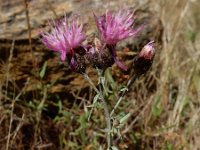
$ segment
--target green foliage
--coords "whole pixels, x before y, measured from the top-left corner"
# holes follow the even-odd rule
[[[30,108],[34,110],[40,111],[41,110],[47,110],[47,106],[49,105],[43,103],[41,100],[41,102],[34,100],[30,101],[26,104],[29,108]]]
[[[119,120],[120,124],[125,124],[131,115],[131,113],[129,113],[125,115]]]
[[[64,121],[64,122],[68,122],[69,121],[71,116],[72,116],[72,113],[63,109],[63,105],[61,100],[60,99],[57,103],[57,104],[54,105],[57,106],[59,109],[58,114],[54,119],[55,122]]]
[[[163,111],[163,109],[161,105],[160,104],[161,96],[160,95],[156,97],[152,106],[151,113],[152,114],[154,118],[158,118],[160,116]]]
[[[87,138],[88,136],[86,134],[86,130],[89,126],[87,119],[88,121],[88,112],[86,112],[84,113],[79,116],[77,122],[78,120],[79,125],[78,130],[77,128],[73,134],[72,132],[72,135],[76,135],[81,137],[82,142],[85,143],[87,142]]]
[[[105,73],[105,74],[109,87],[110,85],[112,89],[115,89],[117,86],[117,84],[113,78],[112,74],[110,69],[108,68]]]
[[[192,42],[194,42],[195,41],[197,32],[192,30],[191,30],[187,32],[186,35],[188,39]]]
[[[170,143],[168,142],[164,145],[163,150],[174,150],[173,145]]]
[[[47,67],[47,61],[45,61],[40,71],[39,75],[41,79],[43,79],[45,75]]]

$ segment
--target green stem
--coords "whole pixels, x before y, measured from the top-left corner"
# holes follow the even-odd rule
[[[114,107],[110,114],[110,117],[112,117],[115,111],[123,99],[128,90],[125,90],[124,90],[121,95]],[[135,81],[138,77],[138,76],[134,74],[130,80],[128,82],[126,88],[127,86],[127,89],[131,88],[130,87]]]
[[[89,77],[87,74],[83,74],[84,78],[88,81],[91,86],[92,86],[96,93],[100,95],[100,98],[102,102],[104,110],[105,117],[106,121],[107,131],[107,149],[110,150],[111,146],[112,139],[111,134],[111,120],[109,111],[107,102],[106,101],[104,98],[104,93],[103,95],[102,87],[100,86],[104,86],[102,84],[102,82],[99,87],[100,90],[97,89],[93,82]]]

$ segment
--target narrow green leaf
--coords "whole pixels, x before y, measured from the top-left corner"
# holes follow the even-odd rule
[[[131,115],[129,112],[128,114],[127,114],[123,117],[120,119],[120,124],[122,124],[126,122]]]
[[[111,149],[114,150],[119,150],[116,146],[112,146]]]
[[[93,107],[95,105],[98,100],[100,96],[100,94],[96,94],[93,100]]]
[[[43,79],[44,78],[47,66],[47,61],[45,61],[45,63],[43,65],[39,74],[41,79]]]

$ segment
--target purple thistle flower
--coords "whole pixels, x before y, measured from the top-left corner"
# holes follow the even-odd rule
[[[124,70],[127,70],[127,67],[125,66],[117,59],[116,54],[116,49],[115,51],[116,44],[122,40],[127,39],[127,38],[136,36],[138,32],[142,30],[143,28],[143,26],[141,26],[135,29],[131,26],[134,24],[134,18],[133,13],[129,10],[121,10],[113,14],[111,11],[107,11],[103,16],[98,17],[94,14],[95,19],[97,27],[99,31],[101,41],[107,45],[107,46],[110,50],[111,54],[113,57],[117,66]]]
[[[132,26],[134,23],[135,19],[132,12],[129,10],[121,10],[113,14],[111,11],[107,11],[103,16],[98,17],[94,14],[95,19],[97,27],[99,31],[101,40],[107,44],[110,45],[115,45],[120,41],[136,35],[142,28],[143,30],[143,26],[141,26],[135,29],[136,28],[132,28]]]
[[[65,16],[65,18],[62,20],[58,20],[60,21],[53,22],[53,24],[49,24],[52,26],[51,31],[50,33],[46,32],[41,33],[42,37],[42,42],[47,48],[60,53],[62,62],[63,61],[65,61],[67,55],[67,57],[71,67],[73,70],[75,69],[77,65],[76,61],[74,57],[76,52],[79,50],[77,49],[83,48],[82,42],[87,38],[83,32],[83,26],[82,24],[78,24],[78,20],[74,18],[73,18],[71,22],[67,21]]]

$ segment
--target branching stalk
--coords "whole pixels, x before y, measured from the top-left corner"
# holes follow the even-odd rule
[[[105,99],[104,100],[104,95],[102,89],[102,83],[100,84],[99,89],[99,91],[96,87],[93,82],[89,77],[87,74],[83,74],[84,78],[88,81],[91,86],[92,86],[96,93],[100,95],[100,98],[102,102],[104,110],[105,117],[106,121],[107,131],[107,149],[109,150],[111,147],[112,140],[111,131],[112,127],[111,126],[111,120],[109,110],[108,105]]]

